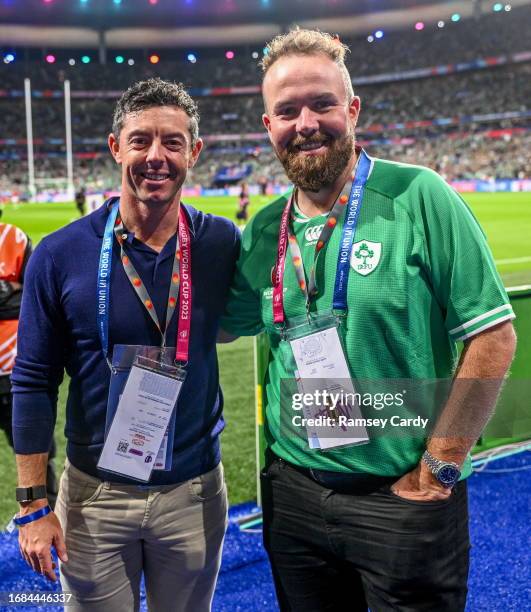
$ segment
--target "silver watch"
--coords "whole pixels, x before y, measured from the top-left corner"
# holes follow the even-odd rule
[[[436,458],[426,449],[422,455],[422,459],[435,477],[443,486],[449,488],[453,487],[460,477],[461,473],[457,464],[453,462],[442,461]]]

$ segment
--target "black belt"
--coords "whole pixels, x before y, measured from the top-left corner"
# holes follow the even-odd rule
[[[360,472],[353,472],[347,473],[323,470],[312,468],[306,468],[291,463],[279,457],[268,448],[266,451],[266,467],[276,461],[290,469],[294,470],[310,479],[325,488],[341,494],[366,494],[392,484],[398,480],[399,476],[381,476]]]

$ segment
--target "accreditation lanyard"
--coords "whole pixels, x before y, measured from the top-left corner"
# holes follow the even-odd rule
[[[358,222],[364,190],[371,168],[371,160],[362,149],[353,181],[347,181],[340,195],[334,204],[317,242],[314,253],[314,259],[307,284],[301,251],[296,239],[290,227],[290,214],[293,204],[293,194],[285,207],[282,215],[279,232],[277,258],[273,276],[273,309],[274,323],[285,323],[285,315],[283,303],[283,281],[287,251],[289,247],[299,287],[305,296],[308,310],[318,291],[315,278],[317,257],[330,238],[339,218],[346,206],[346,212],[336,270],[333,303],[333,309],[347,311],[347,288],[350,259],[355,231]]]
[[[166,333],[177,304],[179,302],[179,315],[175,358],[177,362],[187,362],[189,355],[189,343],[191,323],[192,286],[191,265],[191,246],[190,233],[186,217],[181,204],[179,212],[178,235],[168,298],[165,329],[162,330],[152,301],[134,266],[124,250],[124,229],[119,213],[119,200],[111,204],[111,210],[106,224],[100,256],[98,275],[98,325],[103,351],[108,362],[109,332],[110,284],[112,257],[113,233],[121,247],[120,255],[124,270],[133,288],[161,334],[163,348],[166,344]]]

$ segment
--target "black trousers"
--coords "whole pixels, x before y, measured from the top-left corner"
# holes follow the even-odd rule
[[[6,389],[6,385],[5,381],[1,381],[0,398],[0,427],[5,433],[9,444],[13,449],[12,416],[12,393]],[[54,460],[56,453],[55,439],[52,439],[52,443],[50,448],[47,467],[47,474],[46,481],[48,500],[51,507],[54,508],[58,492],[58,483],[55,469]]]
[[[358,612],[370,608],[371,612],[403,611],[458,612],[465,609],[469,559],[468,511],[466,481],[458,482],[448,500],[429,502],[417,502],[401,499],[390,491],[391,479],[361,483],[357,492],[339,493],[318,483],[306,473],[277,458],[271,460],[261,476],[265,547],[271,563],[279,605],[282,611],[310,612],[339,611]]]

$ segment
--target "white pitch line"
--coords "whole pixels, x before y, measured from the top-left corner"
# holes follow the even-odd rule
[[[531,256],[526,256],[524,257],[514,258],[495,260],[496,265],[504,265],[509,264],[522,263],[531,261]]]
[[[507,292],[511,292],[526,291],[531,290],[531,285],[521,285],[519,286],[511,287],[507,287],[506,290]]]

